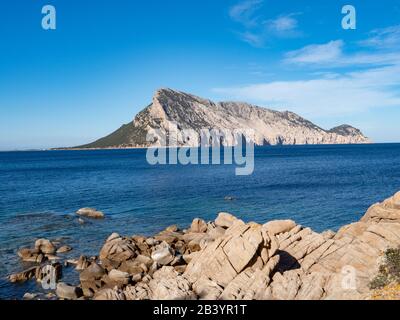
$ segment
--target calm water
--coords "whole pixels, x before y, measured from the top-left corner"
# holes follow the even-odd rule
[[[6,275],[26,267],[16,259],[16,250],[22,246],[32,246],[35,239],[42,237],[59,240],[75,248],[69,253],[69,257],[78,257],[80,253],[97,254],[105,238],[112,232],[128,235],[139,234],[152,234],[171,224],[178,224],[185,228],[195,216],[211,221],[219,211],[229,211],[247,221],[263,222],[274,219],[290,218],[317,231],[334,229],[359,219],[370,205],[391,195],[400,189],[400,144],[380,144],[376,145],[268,147],[257,148],[255,155],[255,173],[250,176],[235,176],[233,166],[149,166],[145,159],[145,150],[16,152],[0,152],[0,298],[19,298],[27,291],[39,291],[34,281],[23,285],[10,285],[5,279]],[[90,206],[106,212],[106,219],[80,225],[74,213],[78,208]],[[65,276],[70,283],[76,281],[76,274],[66,268]],[[235,197],[235,201],[224,201],[225,196]]]

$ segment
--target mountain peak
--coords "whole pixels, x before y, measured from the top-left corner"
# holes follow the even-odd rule
[[[360,130],[352,126],[347,124],[344,124],[333,128],[329,130],[329,132],[344,135],[357,135],[362,134]]]

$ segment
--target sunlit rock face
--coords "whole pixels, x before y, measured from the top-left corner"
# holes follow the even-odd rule
[[[227,133],[219,141],[224,145],[234,145],[238,143],[238,137],[230,133],[238,130],[251,133],[251,139],[258,145],[294,145],[317,144],[348,144],[371,143],[369,139],[363,135],[361,131],[349,125],[342,125],[329,130],[325,130],[294,113],[288,111],[280,112],[240,102],[215,102],[189,94],[168,89],[160,89],[155,92],[150,105],[137,114],[133,122],[124,125],[113,133],[90,144],[80,147],[87,148],[132,147],[140,147],[163,146],[167,144],[166,137],[169,145],[184,146],[200,146],[201,131],[205,129],[209,130],[213,129],[220,132]],[[174,135],[169,134],[173,129]]]

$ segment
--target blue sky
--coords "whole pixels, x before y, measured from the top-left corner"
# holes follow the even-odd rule
[[[326,129],[345,122],[358,127],[376,142],[400,142],[400,5],[398,0],[373,1],[261,0],[198,1],[176,0],[167,1],[99,0],[7,0],[0,3],[0,149],[45,148],[59,146],[71,146],[89,142],[114,130],[133,119],[134,115],[150,102],[154,91],[161,87],[169,87],[217,100],[240,100],[280,110],[292,110]],[[41,26],[41,7],[47,4],[54,5],[57,11],[57,29],[45,31]],[[341,10],[344,4],[352,4],[357,9],[357,30],[343,30]]]

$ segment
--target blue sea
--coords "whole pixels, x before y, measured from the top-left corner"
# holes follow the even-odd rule
[[[26,291],[35,292],[41,290],[34,281],[19,285],[10,284],[6,279],[7,274],[23,270],[27,265],[20,262],[16,254],[18,248],[25,246],[32,247],[36,238],[43,237],[59,241],[74,247],[67,257],[76,258],[81,254],[96,255],[109,234],[115,232],[125,235],[143,234],[151,235],[172,224],[187,227],[195,216],[212,221],[220,210],[230,212],[246,221],[264,222],[275,219],[292,219],[317,231],[329,229],[337,230],[340,226],[359,220],[370,205],[386,198],[400,190],[400,144],[375,144],[371,145],[301,146],[259,147],[255,149],[255,170],[251,176],[235,176],[235,165],[166,165],[150,166],[146,160],[146,150],[139,149],[123,150],[0,152],[0,298],[21,298]],[[104,212],[107,218],[100,221],[89,221],[81,226],[74,211],[82,207],[93,207]],[[67,268],[64,273],[64,281],[77,282],[76,272]],[[227,196],[234,200],[226,201]]]

